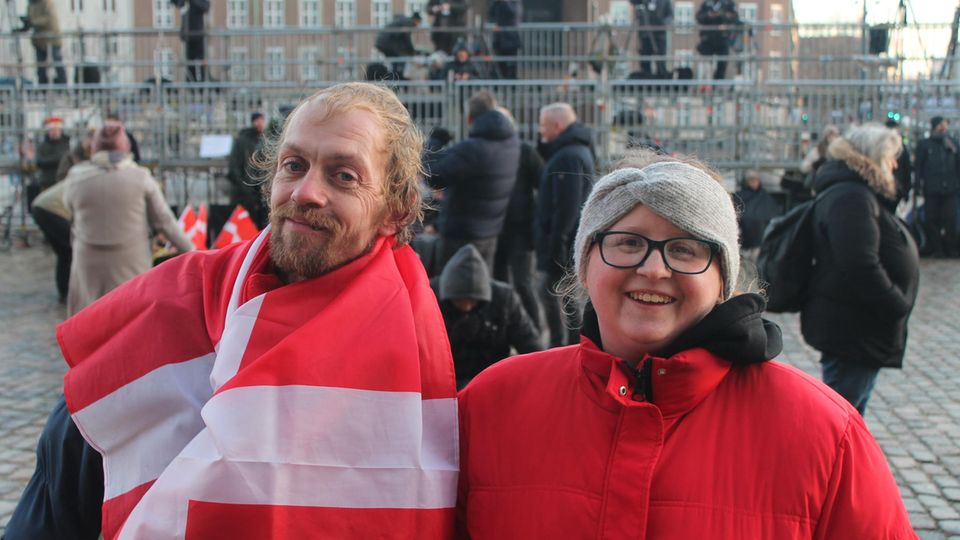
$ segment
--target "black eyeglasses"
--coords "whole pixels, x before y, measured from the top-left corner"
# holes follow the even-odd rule
[[[657,241],[635,233],[616,231],[605,231],[594,234],[594,242],[598,243],[602,260],[609,266],[624,269],[642,267],[654,250],[659,251],[667,267],[680,274],[700,274],[708,269],[719,247],[716,243],[689,237],[680,237]]]

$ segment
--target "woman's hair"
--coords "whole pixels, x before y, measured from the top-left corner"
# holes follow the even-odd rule
[[[93,152],[105,151],[114,152],[130,152],[130,147],[129,140],[126,135],[123,125],[115,121],[109,120],[95,133],[93,144]]]
[[[398,245],[404,245],[414,237],[413,225],[423,219],[423,197],[419,180],[423,173],[421,158],[423,143],[423,136],[406,109],[393,92],[383,86],[366,83],[355,82],[340,84],[317,92],[300,103],[286,118],[281,133],[278,138],[265,137],[262,150],[254,155],[252,161],[258,172],[257,177],[263,184],[264,197],[269,201],[270,184],[278,166],[278,154],[291,120],[305,107],[314,103],[322,103],[323,109],[321,113],[324,117],[356,110],[362,110],[372,113],[376,117],[382,133],[384,146],[382,150],[387,159],[385,184],[384,188],[387,211],[397,225],[398,231],[396,237]]]
[[[883,170],[889,172],[890,168],[887,163],[888,159],[897,157],[902,149],[902,138],[897,132],[879,123],[866,123],[851,128],[844,137],[856,151],[864,155],[872,162]]]

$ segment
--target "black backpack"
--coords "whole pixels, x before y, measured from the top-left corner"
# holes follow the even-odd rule
[[[800,312],[804,306],[815,264],[814,217],[815,203],[830,189],[828,188],[814,199],[798,205],[785,214],[771,220],[764,231],[757,262],[757,268],[760,279],[766,283],[767,311],[777,313]]]

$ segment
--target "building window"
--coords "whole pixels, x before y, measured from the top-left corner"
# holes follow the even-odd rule
[[[772,51],[769,53],[768,72],[767,80],[781,80],[783,77],[783,68],[782,59],[779,51]]]
[[[775,25],[783,24],[783,6],[779,4],[770,4],[770,23],[775,26],[771,30],[771,35],[780,35],[780,29],[776,28]]]
[[[169,80],[173,80],[174,76],[174,70],[176,63],[173,48],[158,48],[154,50],[154,60],[156,67],[155,71],[158,72],[161,78]]]
[[[685,33],[689,33],[694,25],[694,7],[692,2],[686,1],[679,1],[675,3],[674,16],[674,22],[678,29],[678,32]]]
[[[405,14],[410,17],[415,12],[420,13],[423,18],[424,25],[431,19],[427,15],[427,0],[407,0],[406,5]]]
[[[71,0],[70,8],[72,12],[76,13],[77,12],[82,12],[84,8],[83,7],[83,0]]]
[[[376,27],[383,27],[391,21],[392,11],[391,0],[373,0],[372,9],[371,24]]]
[[[320,69],[321,55],[318,47],[300,47],[299,52],[300,78],[303,81],[315,81],[320,79]]]
[[[154,28],[163,29],[169,29],[174,28],[174,11],[173,6],[169,0],[154,0],[153,5],[153,24]],[[82,9],[82,0],[78,0],[81,11]]]
[[[276,81],[284,79],[285,75],[285,60],[283,47],[267,47],[265,50],[265,80]]]
[[[355,0],[336,0],[335,7],[335,27],[350,27],[356,25],[356,4]]]
[[[284,16],[284,4],[283,0],[263,0],[263,22],[264,28],[280,28],[285,25]]]
[[[299,16],[299,23],[301,27],[315,28],[321,26],[322,22],[322,9],[320,0],[300,0],[298,12]]]
[[[248,17],[249,13],[249,0],[228,0],[226,6],[226,24],[227,28],[244,28],[248,27],[249,23]]]
[[[693,65],[694,57],[693,51],[688,49],[680,49],[675,51],[675,68],[686,67],[690,67]]]
[[[229,55],[230,67],[229,73],[231,81],[245,81],[249,79],[249,55],[247,47],[230,47],[228,55]]]
[[[610,11],[609,15],[610,23],[614,25],[630,25],[632,22],[632,10],[629,2],[625,0],[614,0],[610,2]]]
[[[758,7],[756,3],[743,3],[738,6],[739,18],[746,23],[753,23],[757,22]]]

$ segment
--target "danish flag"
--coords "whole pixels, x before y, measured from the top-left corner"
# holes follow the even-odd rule
[[[237,205],[215,240],[213,247],[217,249],[227,246],[231,244],[251,239],[257,236],[259,230],[246,209],[241,205]]]
[[[185,208],[178,221],[185,234],[199,251],[207,249],[207,235],[208,213],[206,204],[202,204],[199,208],[199,212],[196,214],[190,205]]]

